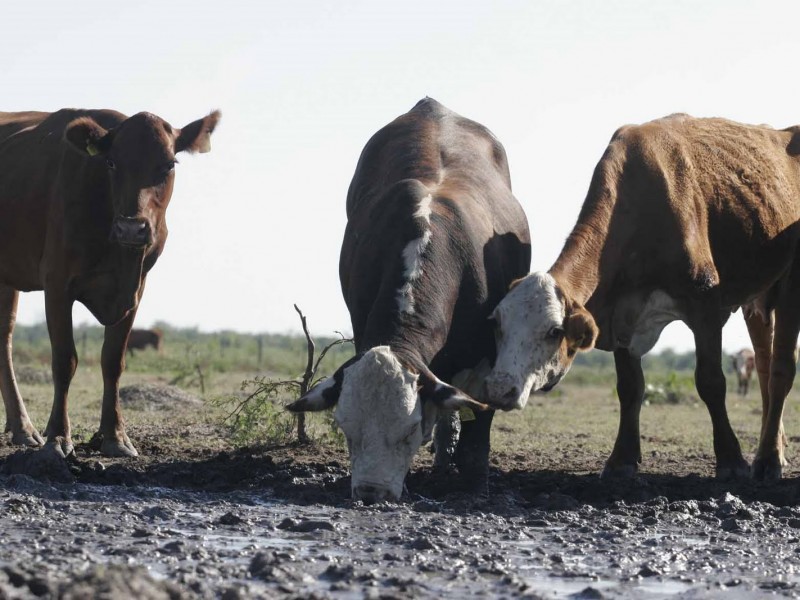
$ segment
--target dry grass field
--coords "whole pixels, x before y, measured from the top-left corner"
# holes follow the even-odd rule
[[[122,379],[121,387],[146,385],[181,388],[197,400],[193,402],[168,396],[151,402],[123,402],[124,413],[132,439],[142,451],[142,460],[148,460],[146,448],[159,446],[159,455],[231,450],[244,446],[287,448],[291,440],[292,417],[282,411],[280,399],[255,413],[247,431],[232,431],[225,417],[254,387],[242,391],[242,382],[263,376],[279,379],[295,377],[302,371],[304,356],[303,340],[297,339],[293,350],[278,364],[283,374],[253,366],[242,368],[242,360],[220,361],[214,341],[205,357],[185,359],[197,345],[173,346],[164,356],[148,349],[128,359],[129,366]],[[617,427],[619,410],[614,388],[613,371],[606,366],[578,365],[553,392],[533,395],[524,411],[497,413],[493,426],[492,463],[500,471],[558,471],[577,474],[599,473],[613,445]],[[656,397],[643,407],[641,421],[643,461],[640,474],[713,476],[714,466],[710,417],[691,384],[691,370],[668,374],[661,368],[648,378],[656,382],[666,382],[680,392],[670,401]],[[99,364],[91,356],[80,365],[70,391],[70,414],[76,444],[89,442],[99,422],[102,382]],[[34,423],[41,429],[48,419],[52,392],[46,363],[25,361],[20,366],[20,387]],[[761,408],[757,388],[744,398],[735,394],[733,378],[729,375],[728,410],[746,456],[752,458],[757,442]],[[333,430],[328,415],[309,415],[309,427],[315,442],[313,456],[321,448],[346,462],[343,443]],[[785,422],[789,440],[787,477],[795,477],[795,445],[800,439],[800,403],[794,390],[787,403]],[[430,462],[428,454],[423,448],[416,463],[420,469]],[[305,460],[303,447],[290,447],[298,460]],[[203,363],[203,390],[194,367]],[[253,347],[240,352],[252,360]],[[332,359],[327,368],[334,368],[341,355]],[[4,455],[13,450],[10,446],[2,447]]]

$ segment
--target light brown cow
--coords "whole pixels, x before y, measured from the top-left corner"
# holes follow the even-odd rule
[[[755,353],[751,350],[746,348],[740,350],[731,357],[731,361],[732,367],[737,377],[737,390],[740,396],[746,396],[748,392],[750,380],[755,367]]]
[[[101,360],[104,385],[100,430],[103,454],[114,456],[135,456],[137,452],[126,433],[119,405],[119,379],[124,366],[125,347],[144,288],[146,275],[162,252],[167,236],[165,212],[172,194],[177,152],[209,152],[211,135],[220,117],[217,111],[178,130],[151,113],[139,113],[129,118],[115,111],[66,109],[55,112],[0,113],[0,339],[0,384],[13,443],[34,446],[45,442],[30,421],[15,381],[11,357],[11,342],[19,291],[44,290],[46,317],[51,342],[54,400],[46,433],[48,446],[63,455],[72,451],[67,404],[68,389],[77,365],[72,326],[72,303],[80,300],[106,328]]]
[[[552,388],[567,371],[577,351],[595,346],[614,353],[621,410],[618,437],[603,474],[632,476],[641,460],[639,422],[644,386],[641,357],[653,347],[666,323],[680,319],[693,331],[696,348],[696,386],[711,415],[717,471],[719,477],[748,474],[748,467],[728,419],[725,403],[726,382],[722,366],[721,331],[731,312],[744,305],[765,404],[765,417],[752,475],[759,479],[780,478],[783,463],[782,424],[783,403],[795,376],[794,351],[800,325],[800,261],[795,260],[800,229],[800,127],[778,130],[763,126],[748,126],[721,119],[696,119],[682,114],[617,130],[597,167],[577,222],[556,262],[547,273],[530,273],[515,286],[494,312],[498,326],[498,360],[487,382],[487,401],[501,407],[523,406],[531,390]]]

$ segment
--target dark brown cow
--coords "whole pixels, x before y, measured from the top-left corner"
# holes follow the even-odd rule
[[[167,238],[165,212],[173,190],[176,153],[210,151],[210,137],[220,117],[217,111],[178,130],[154,114],[140,113],[129,118],[115,111],[66,109],[55,112],[0,113],[0,335],[4,341],[0,365],[0,383],[13,443],[32,446],[45,443],[28,416],[14,378],[11,356],[11,342],[19,291],[44,290],[47,322],[51,342],[54,400],[46,432],[48,445],[64,455],[72,451],[67,404],[68,388],[77,365],[72,326],[72,303],[81,301],[106,328],[101,360],[104,386],[100,431],[103,453],[110,456],[134,456],[138,454],[126,434],[119,406],[118,384],[124,365],[125,347],[149,271],[161,253]]]
[[[693,332],[696,348],[696,387],[712,418],[717,476],[746,475],[749,470],[725,410],[726,381],[722,365],[721,330],[732,311],[743,305],[756,360],[765,415],[752,475],[757,478],[779,478],[784,464],[782,422],[784,402],[795,375],[794,353],[800,326],[800,260],[796,260],[800,230],[800,127],[778,130],[717,119],[695,119],[683,114],[618,130],[598,164],[579,218],[558,259],[547,273],[531,273],[511,291],[497,309],[500,338],[496,368],[487,381],[488,401],[504,405],[522,404],[531,390],[552,387],[566,373],[577,351],[595,346],[599,348],[614,352],[621,412],[618,437],[605,469],[607,475],[632,475],[641,461],[639,419],[645,383],[640,358],[653,347],[665,325],[681,319]]]
[[[139,329],[133,328],[130,333],[127,344],[127,351],[133,356],[135,350],[143,350],[150,347],[159,352],[162,350],[163,332],[159,329]]]
[[[526,216],[512,193],[506,155],[501,143],[483,126],[453,112],[428,97],[374,135],[363,150],[347,196],[347,223],[340,260],[341,288],[351,316],[357,356],[292,406],[292,410],[318,410],[336,404],[335,418],[347,438],[350,451],[353,496],[366,502],[399,497],[413,456],[430,433],[440,411],[464,407],[485,408],[451,385],[456,375],[494,360],[494,335],[487,318],[513,279],[526,273],[530,260],[530,240]],[[489,436],[493,411],[483,409],[463,424],[455,459],[461,473],[471,485],[485,489],[488,470]]]

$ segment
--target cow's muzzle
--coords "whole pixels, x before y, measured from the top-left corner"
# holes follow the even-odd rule
[[[365,505],[369,505],[388,500],[399,500],[399,497],[386,487],[372,484],[362,484],[355,486],[352,490],[353,500],[361,500]]]
[[[518,409],[524,407],[526,399],[522,399],[522,387],[518,385],[515,378],[509,374],[505,373],[497,373],[489,376],[483,383],[481,394],[481,399],[494,408],[498,408],[505,410]]]
[[[152,230],[148,221],[144,218],[132,217],[118,217],[114,220],[111,231],[110,239],[124,246],[136,248],[144,248],[152,244],[153,240]]]

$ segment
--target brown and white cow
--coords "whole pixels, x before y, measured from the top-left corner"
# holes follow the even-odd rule
[[[614,352],[621,409],[619,433],[603,474],[632,475],[641,461],[639,422],[644,386],[641,357],[653,347],[665,325],[679,319],[692,329],[696,346],[696,387],[711,414],[717,473],[720,478],[749,472],[728,418],[725,403],[726,382],[722,365],[721,330],[732,311],[743,305],[764,397],[765,415],[753,472],[754,478],[779,478],[783,462],[782,408],[795,374],[794,352],[800,323],[800,261],[796,261],[800,214],[800,128],[777,130],[764,126],[748,126],[721,119],[696,119],[682,114],[617,130],[596,169],[584,205],[559,257],[548,272],[532,273],[516,284],[494,313],[498,330],[498,357],[494,371],[487,379],[487,402],[509,406],[523,406],[531,390],[551,388],[566,374],[577,351],[594,347]]]
[[[746,396],[749,389],[749,385],[752,374],[755,369],[755,353],[751,350],[746,348],[740,350],[731,357],[731,361],[732,367],[737,377],[737,390],[740,396]]]
[[[447,382],[459,373],[495,358],[493,331],[487,318],[514,279],[526,274],[530,260],[530,240],[526,216],[511,191],[507,159],[501,143],[484,127],[453,112],[428,97],[372,136],[362,153],[347,196],[347,224],[340,259],[340,281],[351,317],[357,355],[289,409],[296,411],[319,410],[337,405],[334,416],[347,438],[351,461],[353,498],[368,502],[399,497],[413,456],[430,434],[439,413],[463,407],[476,409],[475,420],[464,421],[455,459],[461,473],[473,486],[484,488],[488,471],[489,433],[493,412]]]
[[[7,423],[14,444],[34,446],[45,443],[29,419],[15,380],[11,356],[11,343],[19,291],[44,290],[46,317],[51,342],[54,400],[46,431],[47,444],[65,455],[72,451],[67,404],[68,389],[77,364],[72,325],[72,307],[75,300],[83,303],[106,329],[101,358],[104,386],[100,431],[102,435],[101,451],[108,456],[136,456],[137,452],[127,436],[120,411],[118,390],[127,340],[145,284],[145,278],[164,248],[167,236],[165,212],[173,191],[176,155],[181,152],[209,152],[211,135],[220,117],[217,111],[178,130],[156,115],[142,112],[131,117],[109,110],[64,109],[56,112],[0,113],[0,336],[3,342],[0,357],[0,385],[6,409]]]
[[[143,350],[150,347],[160,353],[162,351],[163,333],[160,329],[140,329],[134,328],[130,331],[126,349],[133,356],[135,350]]]

